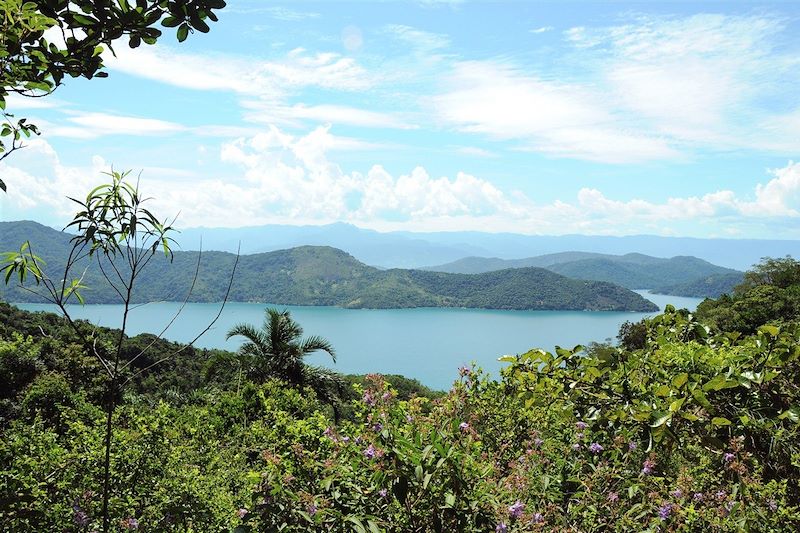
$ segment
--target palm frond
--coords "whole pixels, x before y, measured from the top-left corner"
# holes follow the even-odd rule
[[[336,363],[336,354],[334,349],[330,342],[319,336],[310,336],[302,341],[299,347],[302,356],[305,356],[317,351],[325,351],[330,355],[333,362]]]

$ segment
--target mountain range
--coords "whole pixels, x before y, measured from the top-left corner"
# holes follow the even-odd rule
[[[426,267],[425,270],[453,273],[476,274],[510,268],[540,267],[572,278],[611,282],[632,289],[649,289],[654,292],[682,296],[715,298],[724,293],[728,293],[743,280],[743,272],[715,265],[699,258],[688,256],[678,256],[670,258],[659,258],[637,253],[615,255],[584,252],[563,252],[520,259],[509,260],[496,258],[468,257],[442,265]]]
[[[242,253],[250,254],[307,245],[325,245],[345,250],[363,263],[383,268],[416,268],[447,263],[469,256],[494,257],[505,259],[516,259],[577,250],[594,253],[619,255],[634,252],[660,257],[693,256],[718,265],[739,270],[747,270],[763,257],[800,256],[800,240],[706,239],[641,235],[619,237],[582,235],[545,236],[508,233],[463,232],[380,232],[343,223],[315,226],[270,225],[236,228],[184,228],[177,238],[182,250],[198,250],[202,239],[202,249],[235,252],[238,244],[242,242]]]
[[[572,279],[539,267],[508,269],[478,274],[460,274],[404,269],[381,269],[366,265],[344,251],[325,246],[302,246],[269,252],[241,255],[229,297],[231,301],[256,302],[291,305],[331,305],[356,308],[461,307],[505,309],[655,311],[658,307],[632,291],[609,282]],[[171,264],[160,253],[140,275],[133,297],[134,302],[182,300],[191,283],[199,259],[199,276],[189,301],[213,302],[222,300],[235,259],[235,254],[216,251],[207,252],[177,251]],[[0,250],[15,250],[24,241],[30,241],[33,251],[46,262],[49,275],[54,278],[69,252],[71,235],[31,222],[0,223]],[[90,288],[83,292],[87,303],[110,303],[118,301],[114,292],[93,263],[87,262],[79,267],[88,269],[83,282]],[[9,301],[38,301],[34,294],[13,286],[3,287],[0,296]]]

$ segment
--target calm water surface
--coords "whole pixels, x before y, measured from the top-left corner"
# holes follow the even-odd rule
[[[506,311],[471,309],[433,308],[386,310],[345,309],[334,307],[276,306],[289,310],[307,334],[321,335],[331,341],[337,352],[337,364],[331,365],[327,356],[314,355],[309,362],[330,366],[343,373],[369,373],[400,374],[418,379],[430,387],[447,389],[456,377],[458,366],[474,362],[495,375],[502,365],[496,359],[502,355],[521,353],[533,348],[552,349],[556,344],[567,347],[615,337],[619,327],[626,320],[635,321],[649,314],[628,312],[539,311]],[[195,345],[202,347],[236,350],[242,342],[238,337],[225,341],[225,334],[234,324],[244,322],[261,325],[266,304],[228,303],[218,322]],[[187,342],[196,336],[217,313],[218,304],[188,304],[181,315],[163,336],[171,340]],[[130,334],[160,332],[181,305],[176,303],[152,303],[136,308],[128,319]],[[74,317],[86,319],[103,326],[120,327],[121,305],[70,306]],[[638,291],[663,309],[667,303],[693,310],[702,299],[656,295]],[[40,304],[17,304],[21,309],[53,311],[53,306]]]

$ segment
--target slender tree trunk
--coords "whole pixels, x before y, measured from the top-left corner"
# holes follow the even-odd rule
[[[104,444],[105,451],[104,460],[103,487],[103,503],[102,507],[103,529],[103,533],[109,533],[110,529],[110,517],[108,508],[110,497],[110,464],[111,444],[113,429],[113,415],[115,410],[116,398],[116,378],[113,378],[108,388],[108,393],[106,413],[106,422]]]

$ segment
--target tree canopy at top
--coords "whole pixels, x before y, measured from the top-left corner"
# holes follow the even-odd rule
[[[38,133],[38,129],[23,118],[14,120],[14,116],[6,112],[6,98],[11,92],[31,97],[40,97],[51,93],[68,77],[105,77],[102,52],[106,46],[113,51],[112,42],[124,38],[132,49],[143,43],[154,45],[163,32],[156,25],[175,29],[178,41],[182,42],[195,30],[205,33],[210,30],[207,20],[218,21],[213,10],[225,7],[226,2],[221,0],[0,0],[0,109],[3,115],[3,123],[0,127],[0,161],[20,146],[21,139]],[[0,189],[5,190],[5,185],[0,178]]]

